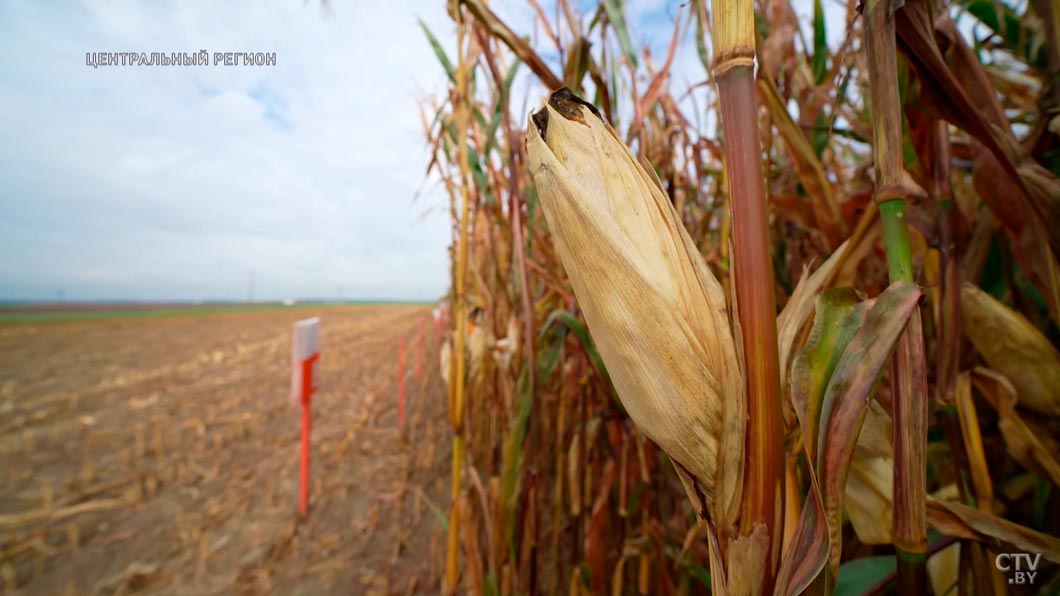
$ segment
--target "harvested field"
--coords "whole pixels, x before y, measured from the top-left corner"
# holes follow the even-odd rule
[[[327,306],[197,315],[122,317],[0,325],[0,583],[8,593],[124,593],[141,589],[151,593],[400,593],[436,590],[445,532],[435,507],[445,507],[448,448],[445,392],[437,374],[436,346],[427,306]],[[288,402],[291,328],[297,319],[322,316],[322,389],[313,399],[311,510],[305,521],[297,516],[299,411]],[[396,427],[396,353],[400,336],[408,340],[408,420],[404,433]],[[416,378],[417,334],[425,330],[424,379]]]

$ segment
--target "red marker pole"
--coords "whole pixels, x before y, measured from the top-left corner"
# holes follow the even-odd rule
[[[398,426],[403,428],[405,416],[405,355],[406,349],[405,337],[399,338],[398,357]]]
[[[299,511],[302,516],[308,514],[309,496],[310,445],[311,419],[311,397],[319,388],[318,368],[320,355],[319,350],[319,317],[299,321],[295,326],[292,359],[292,374],[291,397],[292,402],[301,405],[302,412],[300,466]]]
[[[299,513],[305,516],[308,512],[309,496],[309,467],[310,463],[309,456],[310,448],[309,441],[311,425],[311,410],[308,401],[303,404],[302,413],[302,431],[301,454],[301,468],[299,502]]]
[[[311,402],[310,398],[314,390],[313,379],[314,364],[319,360],[319,352],[304,360],[302,364],[302,407],[301,466],[299,510],[302,515],[308,514],[309,494],[310,448],[311,416]]]

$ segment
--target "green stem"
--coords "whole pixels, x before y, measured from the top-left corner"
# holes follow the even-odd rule
[[[897,594],[915,594],[922,593],[923,589],[927,582],[926,569],[927,552],[913,553],[897,549]]]
[[[893,403],[892,412],[894,431],[895,465],[893,497],[894,537],[898,563],[898,583],[901,594],[918,595],[926,592],[925,554],[927,546],[926,525],[926,443],[928,408],[928,394],[922,326],[919,308],[913,314],[897,344],[891,370]],[[897,198],[878,203],[886,249],[890,282],[914,280],[905,199]]]
[[[883,236],[886,250],[890,282],[902,281],[913,282],[912,260],[911,255],[910,240],[906,218],[906,201],[900,198],[879,202],[879,209],[883,230]]]

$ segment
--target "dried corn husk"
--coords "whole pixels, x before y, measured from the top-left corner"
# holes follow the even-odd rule
[[[497,342],[485,319],[483,309],[475,307],[470,313],[465,343],[465,360],[467,364],[466,382],[472,382],[478,380],[482,373],[485,355],[495,348]],[[439,364],[441,375],[447,387],[448,386],[453,346],[452,336],[450,332],[439,350]]]
[[[596,110],[565,89],[554,93],[527,128],[527,146],[531,169],[550,230],[594,340],[622,402],[634,422],[696,480],[698,489],[709,495],[717,488],[726,511],[738,497],[742,458],[744,398],[742,381],[722,288],[710,272],[652,174],[638,162]]]
[[[496,340],[493,355],[494,360],[501,369],[507,369],[512,360],[516,358],[518,354],[520,346],[520,329],[518,317],[513,314],[509,318],[507,329],[507,335],[503,338]]]

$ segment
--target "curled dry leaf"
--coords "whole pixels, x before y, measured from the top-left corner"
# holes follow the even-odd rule
[[[896,282],[876,299],[858,302],[855,293],[846,289],[829,290],[819,298],[813,328],[805,347],[796,360],[792,381],[792,398],[802,426],[804,444],[812,462],[811,489],[789,548],[784,553],[776,587],[776,594],[797,594],[806,588],[828,564],[831,574],[837,569],[841,550],[842,504],[850,466],[875,382],[916,305],[921,293],[912,283]]]

